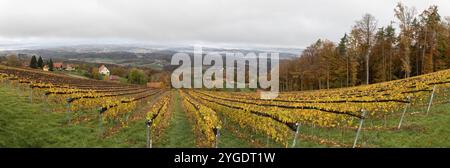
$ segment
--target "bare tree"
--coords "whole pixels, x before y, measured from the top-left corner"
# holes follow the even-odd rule
[[[375,34],[375,32],[377,29],[377,21],[374,16],[370,14],[366,14],[364,15],[363,15],[362,19],[356,22],[356,24],[355,28],[359,30],[364,37],[363,39],[364,41],[365,52],[366,74],[366,84],[369,84],[369,61],[369,57],[373,43]]]

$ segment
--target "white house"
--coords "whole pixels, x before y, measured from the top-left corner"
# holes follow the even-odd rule
[[[110,71],[107,69],[105,65],[101,65],[99,69],[99,73],[105,75],[109,76],[110,75]]]
[[[73,65],[71,64],[65,64],[64,67],[65,70],[68,71],[74,71],[75,69]]]
[[[49,66],[48,65],[44,65],[43,70],[44,71],[49,71]]]

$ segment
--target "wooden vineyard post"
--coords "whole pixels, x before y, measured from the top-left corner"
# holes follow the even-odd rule
[[[408,104],[406,105],[405,106],[404,110],[401,116],[397,129],[400,129],[403,121],[404,119],[405,114],[411,103],[410,99],[409,95],[407,99],[408,99]]]
[[[294,124],[296,125],[296,131],[294,137],[293,143],[292,144],[292,148],[294,148],[296,144],[296,141],[298,137],[300,125],[299,123]]]
[[[360,121],[360,122],[356,135],[352,149],[353,148],[355,148],[360,134],[365,118],[366,112],[366,110],[362,110],[362,115]]]
[[[267,133],[266,138],[266,147],[269,148],[270,148],[271,143],[270,142],[270,137]],[[265,126],[268,127],[268,125]]]
[[[147,143],[146,147],[148,148],[152,148],[152,143],[151,134],[151,130],[152,120],[147,120],[146,122],[147,130],[146,128],[147,135],[146,133],[147,137]]]
[[[213,131],[215,135],[216,138],[214,147],[217,148],[218,148],[219,144],[220,135],[220,131],[218,127],[217,127],[213,129]]]
[[[431,96],[429,102],[427,110],[426,115],[428,115],[431,107],[435,92],[436,88],[436,84],[435,86],[434,84]]]

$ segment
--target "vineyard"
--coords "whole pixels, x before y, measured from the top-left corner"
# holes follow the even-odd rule
[[[163,105],[164,109],[157,106],[151,108],[158,108],[158,114],[167,111],[168,94],[163,89],[153,89],[134,85],[130,85],[104,81],[93,80],[72,78],[67,76],[16,68],[6,67],[0,67],[0,79],[4,85],[16,88],[22,92],[28,93],[30,103],[33,103],[33,99],[40,100],[44,100],[48,104],[56,104],[53,109],[48,109],[54,113],[65,113],[64,123],[69,124],[75,124],[98,119],[99,125],[99,130],[103,131],[104,125],[108,127],[106,133],[101,132],[101,136],[105,136],[117,129],[123,127],[127,127],[128,121],[139,120],[145,120],[147,114],[139,114],[133,112],[145,110],[145,104],[152,100],[159,101],[154,104]],[[159,99],[164,100],[166,104],[160,104]],[[164,117],[155,117],[151,118],[157,120]],[[151,110],[149,110],[148,114],[152,114]]]
[[[233,92],[198,89],[165,90],[148,88],[143,86],[77,78],[45,72],[0,66],[0,82],[2,88],[8,88],[25,97],[30,104],[42,104],[46,114],[58,114],[61,127],[78,126],[86,126],[92,128],[96,137],[101,141],[120,136],[139,135],[134,139],[137,143],[136,147],[172,147],[168,145],[161,145],[178,135],[187,141],[192,140],[196,147],[233,147],[234,140],[249,147],[382,147],[391,145],[385,139],[406,134],[420,134],[427,129],[426,125],[414,124],[415,121],[425,121],[439,115],[433,112],[434,106],[445,106],[449,100],[450,70],[440,71],[426,75],[376,84],[337,89],[295,92],[283,92],[275,99],[270,100],[260,99],[258,92]],[[190,126],[175,127],[183,123]],[[189,134],[190,138],[185,138],[181,134]]]

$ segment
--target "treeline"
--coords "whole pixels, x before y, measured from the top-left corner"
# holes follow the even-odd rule
[[[43,69],[46,64],[48,66],[48,71],[53,71],[54,69],[53,61],[50,57],[50,60],[45,62],[45,64],[41,56],[38,57],[38,60],[35,55],[33,55],[30,61],[29,67],[31,68],[38,69]]]
[[[387,26],[381,27],[377,27],[377,20],[371,14],[365,14],[353,27],[350,32],[345,34],[338,43],[323,39],[318,40],[306,48],[298,59],[285,61],[282,62],[280,68],[280,88],[284,91],[322,89],[344,87],[387,81],[429,73],[449,68],[450,64],[450,17],[443,18],[439,15],[437,6],[431,6],[419,14],[415,9],[399,3],[394,10],[396,20]],[[399,26],[393,26],[394,23]]]

